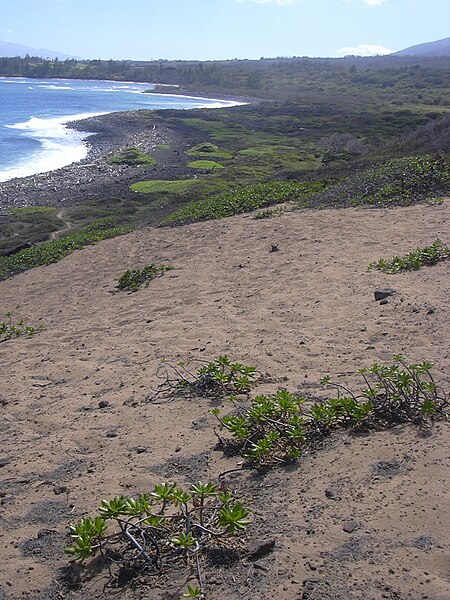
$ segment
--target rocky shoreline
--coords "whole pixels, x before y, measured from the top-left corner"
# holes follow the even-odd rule
[[[0,210],[9,207],[40,206],[54,206],[58,207],[110,197],[118,198],[130,193],[129,188],[130,182],[136,179],[136,174],[143,178],[167,178],[171,171],[175,171],[174,175],[180,176],[178,155],[179,137],[172,129],[161,123],[161,119],[143,119],[138,110],[108,114],[70,123],[70,127],[90,134],[85,141],[88,146],[88,156],[83,160],[52,171],[14,179],[0,183]],[[153,151],[159,144],[169,144],[171,148],[170,161],[158,166],[142,167],[131,167],[124,165],[110,165],[108,158],[125,146],[136,146],[145,152]]]

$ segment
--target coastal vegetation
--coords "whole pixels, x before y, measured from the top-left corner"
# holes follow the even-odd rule
[[[0,257],[0,280],[37,266],[46,265],[56,262],[75,251],[96,243],[96,242],[127,233],[131,231],[131,228],[127,226],[117,226],[113,220],[109,218],[96,220],[89,225],[61,239],[48,241],[30,248],[23,249],[12,255]]]
[[[13,320],[13,316],[11,312],[8,312],[5,316],[7,320],[5,321],[0,321],[0,343],[4,342],[17,337],[25,335],[31,337],[37,333],[41,328],[42,330],[42,325],[38,327],[35,327],[25,324],[23,319],[16,321]]]
[[[194,201],[184,206],[162,220],[162,225],[173,225],[212,219],[217,219],[247,212],[288,201],[298,201],[311,195],[324,187],[322,182],[286,182],[274,180],[264,183],[256,184],[202,200]]]
[[[403,256],[395,256],[390,259],[381,259],[370,264],[368,269],[377,269],[385,273],[391,274],[406,270],[415,270],[425,266],[429,266],[450,258],[450,248],[439,239],[437,239],[429,246],[419,247]]]
[[[125,149],[109,159],[109,163],[115,165],[120,165],[122,164],[130,166],[151,165],[155,164],[155,159],[146,153],[142,152],[137,148],[132,147]]]
[[[307,208],[364,205],[375,207],[438,200],[450,189],[450,92],[446,83],[449,73],[448,62],[439,58],[402,57],[390,56],[371,58],[348,57],[344,59],[277,58],[254,61],[221,61],[202,63],[167,61],[142,62],[124,61],[47,61],[30,57],[26,59],[0,59],[0,74],[34,77],[67,77],[146,81],[172,85],[158,90],[216,96],[233,94],[247,99],[247,104],[230,108],[212,109],[141,111],[134,113],[136,132],[165,130],[170,135],[154,144],[147,143],[145,135],[105,158],[112,168],[126,166],[127,189],[117,192],[116,181],[111,175],[111,189],[96,200],[54,198],[55,206],[6,210],[1,213],[0,256],[16,252],[26,245],[40,244],[59,233],[73,233],[102,218],[115,219],[119,226],[136,227],[161,224],[178,224],[227,216],[291,201],[294,208]]]
[[[117,587],[117,582],[128,572],[142,572],[159,577],[179,566],[191,565],[196,577],[196,583],[189,583],[184,598],[205,598],[205,583],[201,566],[201,559],[208,549],[224,548],[230,551],[233,547],[233,536],[238,536],[250,525],[249,510],[230,492],[222,489],[215,483],[198,481],[187,489],[166,482],[156,485],[151,493],[142,493],[137,497],[117,496],[109,501],[102,500],[97,516],[84,518],[80,521],[69,526],[72,545],[65,548],[65,553],[79,561],[83,561],[99,552],[104,559],[114,553],[113,570],[109,566],[110,584]]]
[[[119,278],[117,286],[119,290],[126,290],[132,292],[136,292],[143,284],[148,285],[151,280],[164,274],[165,272],[174,268],[168,265],[161,264],[159,265],[152,263],[141,268],[134,268],[126,270]]]
[[[244,106],[218,110],[140,112],[139,119],[169,128],[174,138],[155,149],[166,153],[166,164],[133,146],[107,159],[111,165],[128,165],[123,193],[117,193],[113,184],[104,198],[64,204],[62,195],[54,200],[63,210],[50,206],[7,209],[1,216],[9,228],[0,240],[0,279],[58,260],[86,246],[148,224],[179,225],[258,210],[259,219],[279,214],[286,202],[290,209],[359,206],[378,208],[438,200],[450,191],[450,92],[447,88],[448,65],[436,60],[386,58],[341,60],[285,59],[215,63],[132,63],[128,61],[46,61],[34,59],[0,62],[0,68],[29,76],[134,79],[182,84],[183,92],[232,93],[260,98]],[[190,371],[183,363],[163,363],[168,374],[156,391],[140,401],[134,399],[136,386],[146,387],[144,380],[133,381],[132,405],[124,399],[123,407],[141,404],[175,402],[180,398],[206,403],[217,422],[218,447],[226,456],[238,455],[236,472],[253,472],[246,485],[256,488],[255,499],[285,488],[283,477],[303,455],[318,451],[333,434],[361,434],[412,423],[427,433],[435,420],[448,417],[449,396],[436,384],[429,361],[411,363],[398,354],[389,365],[375,363],[358,371],[362,389],[344,388],[341,371],[335,383],[328,375],[299,395],[283,388],[254,395],[256,385],[275,382],[251,366],[222,355]],[[183,579],[183,597],[204,598],[208,584],[202,570],[205,566],[212,572],[243,561],[244,532],[251,522],[246,503],[229,493],[221,475],[218,484],[200,481],[183,487],[167,481],[137,495],[120,495],[100,502],[99,512],[90,518],[80,491],[77,521],[70,523],[66,555],[73,561],[67,569],[69,584],[84,594],[83,582],[101,575],[111,588],[152,584]],[[431,246],[420,248],[405,256],[383,259],[370,266],[388,273],[419,267],[449,258],[449,248],[438,239]],[[173,267],[153,263],[125,271],[118,280],[118,289],[134,292]],[[254,513],[263,523],[262,530],[272,536],[270,517],[282,521],[274,536],[289,530],[284,496],[277,496],[277,513],[265,514],[255,501]],[[0,325],[0,341],[37,331],[9,315]],[[128,437],[117,448],[126,455],[128,468],[147,477],[150,469],[137,464]],[[85,461],[90,483],[96,480],[94,455],[106,460],[113,452],[98,453],[92,446]],[[83,398],[83,409],[99,432],[99,413]],[[277,481],[256,479],[278,465],[284,467]],[[127,337],[121,359],[127,370],[133,359]],[[69,223],[73,229],[64,238],[45,240]],[[316,518],[323,500],[316,493],[310,519]],[[78,458],[64,467],[65,477],[73,467],[83,477]],[[179,444],[168,461],[178,469]],[[181,456],[196,433],[189,429]],[[262,562],[254,563],[257,572],[271,569]],[[193,174],[191,167],[199,161],[204,171]],[[132,315],[126,326],[141,328]],[[48,528],[36,533],[45,543]],[[366,471],[363,481],[364,494],[369,486]],[[223,168],[208,169],[205,164],[220,164]],[[122,490],[129,484],[114,478]],[[331,480],[337,467],[333,464],[328,475]],[[320,479],[322,494],[331,499]],[[199,343],[189,352],[205,350]],[[32,247],[19,249],[20,244],[30,242]],[[136,358],[139,370],[146,359]],[[152,452],[164,433],[158,433]],[[99,372],[97,357],[92,373]],[[277,353],[278,366],[285,359]],[[145,421],[154,418],[148,410]]]

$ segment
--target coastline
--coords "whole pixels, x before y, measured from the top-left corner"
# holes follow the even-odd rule
[[[0,211],[9,207],[42,206],[62,207],[75,203],[82,203],[107,197],[119,198],[130,194],[129,185],[138,176],[144,179],[155,178],[178,178],[192,173],[183,168],[179,156],[180,149],[184,144],[181,135],[166,125],[159,117],[155,119],[144,119],[138,115],[142,111],[126,111],[124,112],[113,112],[67,123],[67,127],[88,134],[84,141],[88,149],[86,157],[79,161],[57,169],[20,178],[11,179],[0,183]],[[171,150],[163,165],[159,160],[156,165],[135,167],[124,165],[113,165],[109,163],[110,156],[126,146],[137,146],[144,152],[154,152],[160,144],[170,144]]]
[[[139,115],[143,109],[107,113],[67,122],[65,127],[86,135],[83,142],[87,148],[87,155],[81,160],[56,169],[23,177],[19,177],[0,182],[0,211],[9,207],[40,206],[49,206],[62,207],[66,205],[100,199],[106,195],[117,198],[130,194],[129,185],[138,176],[144,178],[177,178],[192,174],[189,170],[183,169],[179,158],[179,150],[183,142],[181,135],[166,125],[160,117],[161,113],[157,109],[158,119],[142,119]],[[169,144],[172,150],[170,157],[166,156],[166,163],[148,167],[134,167],[123,165],[111,165],[107,158],[128,146],[137,146],[144,152],[153,152],[159,144]],[[141,93],[153,93],[163,95],[171,95],[229,103],[220,107],[225,108],[247,104],[251,100],[233,96],[217,98],[215,96],[186,94],[184,89],[174,93],[173,88],[165,93],[159,90],[150,90]]]

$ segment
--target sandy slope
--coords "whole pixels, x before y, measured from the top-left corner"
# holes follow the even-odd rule
[[[441,205],[379,210],[304,211],[261,221],[247,216],[171,229],[139,231],[75,253],[57,264],[31,271],[0,283],[0,315],[8,311],[30,324],[44,323],[43,331],[31,339],[20,338],[0,344],[1,458],[0,476],[2,548],[0,567],[0,598],[103,598],[104,572],[68,595],[55,583],[66,560],[62,553],[66,523],[96,509],[100,498],[143,491],[163,480],[185,482],[213,478],[238,462],[215,451],[210,402],[204,399],[154,405],[145,400],[159,382],[156,373],[162,357],[191,364],[226,353],[269,374],[280,383],[264,384],[267,392],[282,386],[316,395],[320,376],[327,372],[355,387],[354,371],[375,361],[389,362],[400,351],[411,361],[433,360],[436,379],[448,390],[450,386],[449,262],[415,272],[388,276],[366,269],[370,261],[431,243],[437,237],[449,243],[450,200]],[[337,436],[325,450],[304,458],[299,466],[259,478],[243,475],[228,480],[251,506],[254,521],[248,538],[275,537],[276,549],[256,567],[244,561],[231,568],[220,567],[210,578],[210,598],[351,599],[449,599],[450,593],[449,426],[442,422],[426,438],[408,426],[368,437]],[[162,261],[177,267],[135,294],[113,292],[118,277],[127,267]],[[179,598],[179,581],[168,581],[155,588],[143,584],[136,590],[121,590],[115,598]],[[373,290],[381,285],[399,290],[384,306],[374,301]],[[343,524],[350,520],[359,525],[353,533],[343,532]],[[99,400],[107,400],[110,406],[99,409]],[[278,244],[279,252],[270,252],[271,244]]]

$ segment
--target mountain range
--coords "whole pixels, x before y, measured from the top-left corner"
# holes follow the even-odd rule
[[[394,53],[394,55],[401,56],[410,56],[435,57],[450,56],[450,37],[439,40],[412,46]]]
[[[0,56],[3,57],[18,57],[16,56],[24,57],[28,54],[30,56],[36,56],[44,58],[53,59],[57,58],[63,60],[73,58],[79,58],[74,56],[65,54],[57,51],[45,49],[39,49],[24,45],[4,41],[0,41]]]

